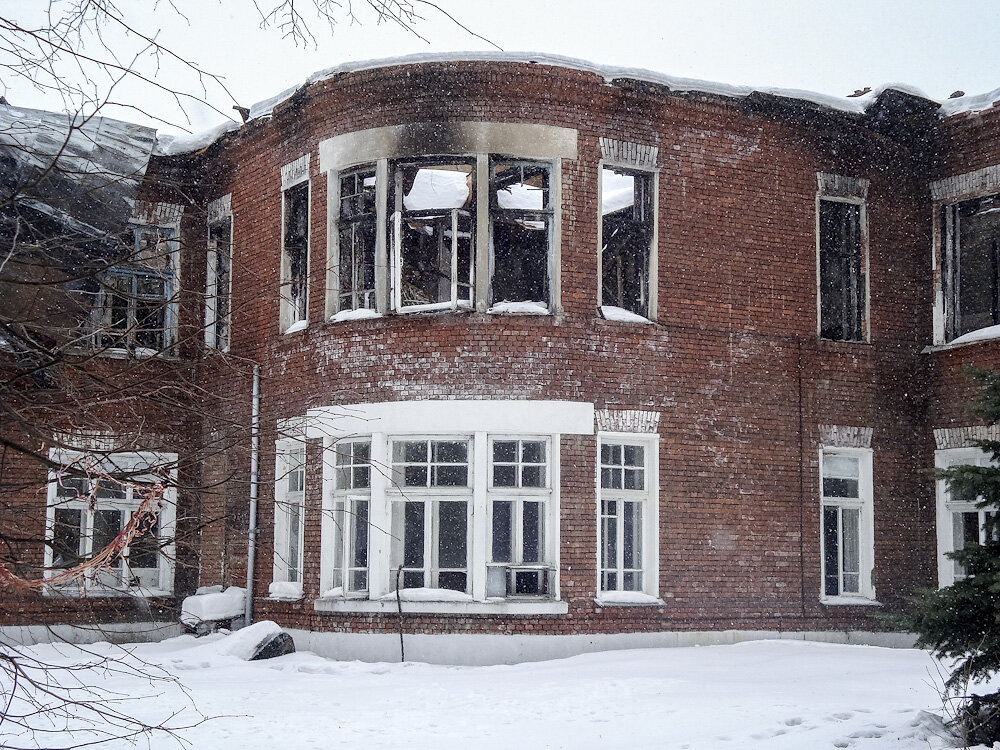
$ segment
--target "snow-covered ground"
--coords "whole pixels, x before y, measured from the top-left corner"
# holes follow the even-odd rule
[[[101,643],[80,649],[65,645],[41,645],[24,651],[46,662],[69,666],[95,662],[104,656],[178,681],[143,678],[127,669],[98,664],[60,675],[100,689],[116,710],[158,725],[196,725],[177,733],[190,747],[214,749],[385,748],[588,748],[795,749],[834,748],[924,750],[951,746],[940,725],[939,670],[925,651],[785,641],[759,641],[734,645],[607,652],[511,666],[469,667],[331,661],[306,652],[265,661],[245,662],[249,634],[244,630],[229,636],[181,637],[158,643],[119,647]],[[95,736],[58,722],[41,740],[46,748],[90,741]],[[0,747],[33,747],[32,739],[0,722]],[[178,748],[177,739],[154,734],[148,743],[154,748]],[[135,747],[123,741],[104,746]]]

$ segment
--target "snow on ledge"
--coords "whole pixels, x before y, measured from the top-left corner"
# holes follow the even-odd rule
[[[994,325],[969,332],[949,342],[950,345],[958,345],[1000,338],[1000,325]]]
[[[405,588],[398,591],[400,601],[419,601],[442,602],[446,601],[461,602],[474,602],[472,595],[466,593],[447,589],[425,588]],[[394,591],[380,597],[380,601],[395,601],[398,593]]]
[[[246,589],[238,587],[230,587],[224,591],[186,597],[183,601],[181,609],[180,620],[184,625],[195,626],[203,622],[216,622],[241,616],[244,612]]]
[[[550,311],[548,306],[545,302],[525,301],[516,302],[504,301],[491,306],[487,312],[493,314],[545,315],[549,315]]]
[[[308,320],[301,320],[294,323],[287,328],[284,332],[284,334],[289,334],[298,332],[304,330],[308,327]]]
[[[634,605],[662,605],[665,603],[658,597],[640,592],[628,591],[607,591],[600,593],[595,603],[601,606]]]
[[[605,305],[600,307],[600,311],[603,318],[610,321],[646,324],[652,324],[652,321],[645,317],[616,306]]]
[[[188,135],[157,134],[153,152],[156,156],[178,156],[199,151],[209,146],[225,134],[237,130],[241,127],[235,122],[228,119],[210,128],[200,132]]]
[[[274,581],[269,586],[269,598],[279,600],[300,600],[303,596],[303,591],[302,584],[298,583],[279,581]]]
[[[383,317],[380,313],[375,310],[364,308],[359,309],[343,310],[331,316],[330,322],[339,322],[360,320],[373,319]]]

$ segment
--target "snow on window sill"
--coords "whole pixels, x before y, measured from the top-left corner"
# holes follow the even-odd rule
[[[42,591],[44,596],[51,597],[80,598],[122,598],[126,597],[135,598],[156,598],[173,596],[173,592],[169,590],[138,587],[131,588],[126,590],[97,587],[89,588],[83,593],[78,586],[70,585],[45,585]]]
[[[467,312],[472,310],[472,304],[466,301],[460,301],[456,304],[451,302],[418,304],[401,307],[396,311],[402,315],[417,313],[450,312]]]
[[[830,597],[820,597],[820,603],[824,605],[835,606],[882,606],[881,603],[873,599],[856,596],[832,596]]]
[[[298,332],[304,330],[308,327],[308,320],[301,320],[294,323],[284,330],[282,334],[290,334]]]
[[[566,602],[547,599],[541,599],[537,601],[490,599],[483,601],[474,601],[469,596],[467,600],[438,601],[422,600],[403,600],[402,605],[403,614],[498,615],[565,615],[569,610]],[[394,593],[376,600],[337,598],[320,598],[314,602],[314,609],[318,612],[353,613],[397,613],[398,606]]]
[[[268,599],[279,601],[297,601],[303,599],[303,592],[301,583],[293,583],[282,581],[276,581],[269,584]]]
[[[598,597],[594,600],[596,605],[603,607],[626,606],[664,606],[665,602],[658,597],[640,592],[620,591],[608,591],[599,593]]]
[[[330,317],[330,322],[334,323],[341,322],[382,318],[381,314],[375,310],[364,308],[358,308],[360,309],[342,310]]]
[[[606,320],[616,322],[634,323],[643,324],[651,324],[654,322],[647,318],[620,307],[604,305],[599,308],[602,317]]]
[[[925,347],[922,351],[924,353],[943,351],[988,341],[994,341],[1000,338],[1000,325],[995,325],[972,331],[956,338],[949,342],[940,344],[936,344]]]
[[[169,359],[178,359],[177,355],[170,349],[165,349],[161,350],[143,347],[138,347],[131,349],[119,347],[111,347],[100,349],[96,352],[97,356],[104,357],[111,359],[149,359],[156,358]]]
[[[547,304],[543,302],[528,301],[514,302],[504,301],[494,305],[486,311],[490,314],[534,315],[550,315],[551,312]]]

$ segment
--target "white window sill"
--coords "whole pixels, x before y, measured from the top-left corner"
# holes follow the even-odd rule
[[[305,597],[301,596],[294,597],[288,596],[276,596],[270,595],[263,598],[267,601],[278,602],[296,602],[301,601]]]
[[[545,303],[537,302],[501,302],[490,307],[486,313],[493,314],[528,315],[546,316],[552,314],[549,308]]]
[[[292,324],[281,333],[286,334],[290,334],[298,332],[304,330],[308,327],[308,320],[303,320]]]
[[[820,597],[820,604],[831,606],[882,606],[882,604],[876,600],[857,596],[838,596],[834,597]]]
[[[599,308],[602,318],[607,321],[614,322],[648,325],[653,324],[653,321],[643,316],[619,307],[604,305]]]
[[[402,601],[402,610],[404,614],[496,615],[565,615],[568,611],[568,605],[565,601],[542,600],[536,601],[491,599],[486,601]],[[325,599],[321,598],[314,601],[314,608],[317,612],[354,613],[382,613],[393,614],[399,611],[397,602],[393,599],[380,600],[331,598]]]
[[[665,602],[661,599],[652,595],[630,592],[630,596],[607,597],[604,593],[593,600],[598,607],[660,607],[665,606]]]
[[[86,599],[99,598],[146,598],[169,597],[173,596],[173,592],[167,590],[138,588],[126,590],[98,588],[92,588],[83,593],[76,586],[44,586],[43,595],[49,597],[56,597]]]
[[[368,308],[361,308],[357,309],[342,310],[330,317],[330,323],[347,322],[361,320],[377,319],[383,317],[381,313]]]
[[[99,356],[114,359],[149,359],[154,358],[177,359],[177,356],[171,352],[170,348],[166,348],[162,350],[140,347],[129,349],[116,347],[112,348],[98,349],[96,353]],[[81,352],[86,350],[81,347]]]

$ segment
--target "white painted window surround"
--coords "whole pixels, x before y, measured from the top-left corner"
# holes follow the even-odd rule
[[[395,570],[391,568],[393,519],[407,502],[424,505],[438,499],[460,499],[469,504],[467,555],[468,580],[465,591],[420,589],[420,596],[404,597],[403,611],[449,614],[564,614],[568,608],[559,591],[559,447],[561,434],[593,434],[594,411],[591,403],[544,401],[459,401],[405,402],[335,406],[309,410],[306,420],[308,438],[321,439],[324,444],[322,538],[320,597],[313,605],[317,611],[350,612],[396,612]],[[497,597],[487,595],[487,575],[491,562],[491,504],[500,498],[516,503],[514,516],[523,521],[523,503],[537,501],[544,517],[541,545],[544,566],[551,571],[550,590],[546,595]],[[343,585],[345,568],[344,546],[332,543],[342,531],[337,526],[334,504],[343,491],[336,490],[337,444],[360,440],[370,443],[370,477],[364,494],[368,501],[368,552],[367,591],[346,591]],[[468,478],[464,487],[424,487],[401,486],[392,482],[393,445],[424,440],[464,441],[467,446]],[[532,487],[532,459],[522,457],[513,463],[522,478],[513,490],[496,487],[492,479],[495,461],[492,440],[543,442],[547,447],[543,487]],[[515,554],[524,553],[524,538],[516,539]],[[428,575],[433,576],[433,562],[428,560]]]
[[[300,597],[303,577],[305,509],[304,494],[306,476],[305,455],[305,442],[292,438],[286,438],[276,442],[275,486],[274,493],[274,539],[273,582],[294,584]],[[292,587],[287,586],[282,588],[287,595]],[[280,598],[289,598],[285,594]]]
[[[874,562],[873,451],[869,448],[824,446],[819,453],[820,481],[820,551],[822,571],[820,589],[820,601],[829,605],[876,604],[872,573]]]
[[[984,543],[985,537],[984,524],[988,511],[976,508],[976,499],[957,497],[949,488],[945,479],[936,479],[936,514],[938,569],[938,583],[940,587],[952,585],[963,576],[963,570],[956,561],[949,559],[946,555],[961,548],[967,542]],[[990,464],[989,456],[978,447],[959,447],[935,451],[935,469],[945,469],[964,464],[986,466]]]

